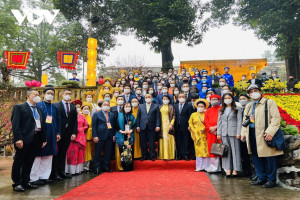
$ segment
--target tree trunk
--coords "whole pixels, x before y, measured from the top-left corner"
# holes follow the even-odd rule
[[[40,81],[41,83],[42,77],[42,66],[39,66],[37,69],[37,81]]]
[[[0,64],[0,68],[2,76],[2,82],[7,83],[9,83],[9,78],[10,70],[8,70],[5,64]]]
[[[299,54],[299,43],[298,38],[294,37],[292,43],[291,41],[291,46],[289,49],[288,55],[287,56],[285,60],[287,76],[287,79],[289,75],[293,75],[295,78],[296,79],[300,80],[300,71]]]
[[[170,69],[173,69],[173,61],[174,59],[172,51],[171,42],[172,41],[170,41],[166,42],[164,45],[163,44],[161,49],[162,59],[162,71],[166,72]]]

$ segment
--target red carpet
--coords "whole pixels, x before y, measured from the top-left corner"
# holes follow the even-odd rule
[[[158,160],[154,162],[150,161],[135,161],[134,166],[134,171],[130,172],[121,172],[105,173],[76,188],[57,199],[66,199],[116,199],[200,199],[202,200],[207,199],[211,200],[216,199],[220,199],[210,180],[204,172],[194,172],[195,168],[195,161],[166,161]]]

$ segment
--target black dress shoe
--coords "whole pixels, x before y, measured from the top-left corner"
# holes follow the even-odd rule
[[[71,174],[61,173],[58,175],[63,178],[72,178],[72,175]]]
[[[25,190],[25,188],[21,185],[19,185],[13,188],[14,190],[15,191],[20,192],[24,192]]]
[[[100,171],[104,172],[112,172],[112,170],[105,168]]]
[[[179,156],[175,159],[179,161],[180,160],[182,160],[182,158],[183,157]]]
[[[187,156],[184,156],[183,159],[187,161],[191,161],[190,160]]]
[[[35,189],[39,187],[36,185],[30,184],[32,183],[28,183],[22,186],[29,189]]]
[[[259,180],[259,179],[256,181],[251,183],[251,185],[263,185],[268,181],[264,180]]]
[[[58,180],[59,181],[64,179],[57,174],[54,174],[52,177],[53,180]]]
[[[253,176],[248,179],[250,181],[257,181],[258,177],[257,176]]]
[[[49,179],[40,179],[40,181],[44,182],[46,184],[52,183],[53,181]]]
[[[95,172],[93,173],[97,175],[102,173],[99,169],[95,169],[94,171]]]
[[[277,186],[276,183],[277,182],[272,181],[268,181],[263,185],[261,186],[264,188],[272,188]]]
[[[36,181],[30,182],[30,184],[35,185],[44,185],[45,183],[43,181],[37,180]]]

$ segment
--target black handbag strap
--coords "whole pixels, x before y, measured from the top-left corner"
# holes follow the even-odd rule
[[[268,98],[265,103],[265,132],[268,126]]]

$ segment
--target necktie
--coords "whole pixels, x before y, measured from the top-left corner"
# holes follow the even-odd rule
[[[39,119],[39,115],[36,109],[38,109],[34,106],[30,106],[34,109],[33,110],[34,117],[37,121]]]
[[[183,108],[183,104],[180,104],[179,114],[181,114],[182,108]]]
[[[130,101],[129,100],[129,96],[127,94],[126,98],[126,102]]]
[[[69,105],[68,104],[70,103],[66,103],[66,107],[67,113],[68,115],[70,111],[69,109]]]
[[[150,106],[151,105],[147,104],[147,115],[149,112]]]
[[[108,112],[105,112],[106,119],[107,123],[109,123],[109,119]]]

